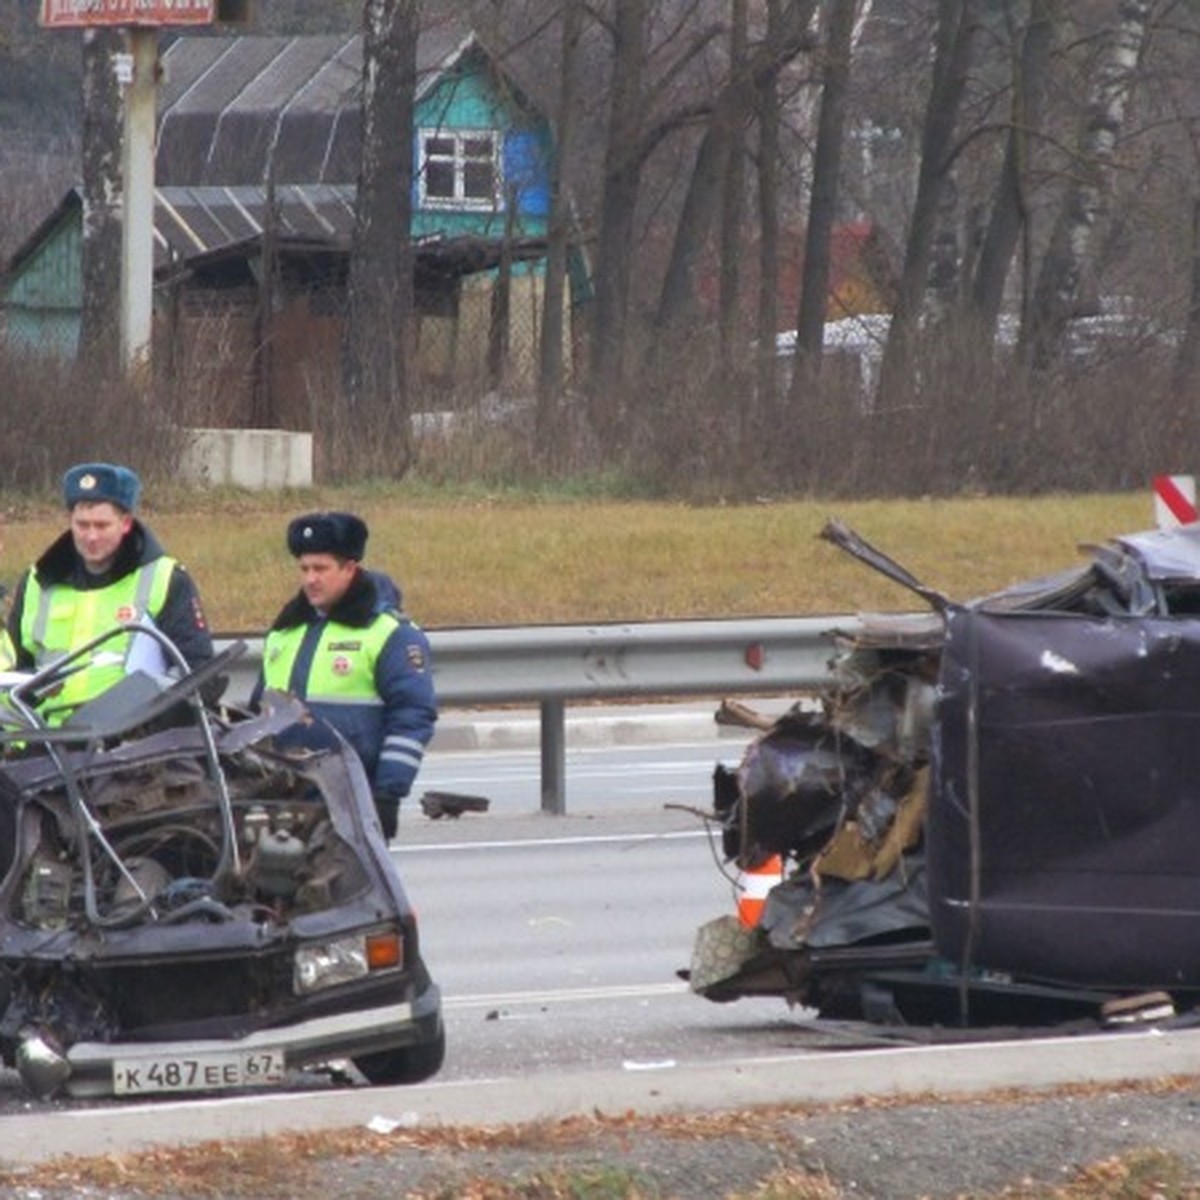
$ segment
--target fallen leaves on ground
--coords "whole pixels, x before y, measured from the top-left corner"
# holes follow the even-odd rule
[[[283,1132],[264,1137],[215,1141],[85,1158],[65,1157],[19,1169],[0,1169],[0,1187],[54,1192],[72,1188],[115,1189],[122,1197],[259,1198],[318,1196],[328,1191],[320,1179],[332,1159],[389,1155],[402,1147],[448,1151],[566,1151],[634,1135],[703,1141],[715,1138],[769,1139],[780,1135],[782,1122],[820,1113],[850,1112],[914,1104],[1028,1103],[1031,1099],[1125,1093],[1162,1094],[1196,1088],[1194,1075],[1144,1081],[1068,1085],[1037,1092],[1009,1088],[972,1095],[867,1096],[832,1104],[780,1105],[732,1111],[642,1115],[630,1110],[616,1115],[597,1113],[511,1125],[406,1127],[384,1134],[361,1128],[307,1132]],[[1000,1194],[1006,1200],[1200,1200],[1200,1183],[1185,1180],[1179,1160],[1151,1149],[1092,1164],[1070,1183],[1055,1185],[1018,1184]],[[467,1185],[457,1180],[453,1200],[572,1200],[583,1195],[614,1200],[642,1200],[637,1179],[608,1178],[606,1187],[626,1186],[626,1191],[581,1190],[571,1168],[557,1168],[519,1182],[481,1178]],[[726,1200],[834,1200],[840,1194],[826,1178],[787,1171],[759,1182],[758,1189]],[[406,1193],[410,1200],[451,1200],[434,1190]]]

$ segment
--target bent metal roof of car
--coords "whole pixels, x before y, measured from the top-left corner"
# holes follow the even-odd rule
[[[1187,580],[1200,581],[1200,522],[1187,525],[1122,536],[1114,539],[1143,562],[1147,578],[1161,582]]]

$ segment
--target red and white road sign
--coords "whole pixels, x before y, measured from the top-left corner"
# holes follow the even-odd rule
[[[159,26],[213,24],[216,14],[216,0],[42,0],[40,24],[46,28],[121,25]]]
[[[1172,528],[1197,521],[1199,515],[1197,509],[1195,479],[1190,475],[1159,475],[1154,478],[1155,512],[1157,527],[1162,528]]]

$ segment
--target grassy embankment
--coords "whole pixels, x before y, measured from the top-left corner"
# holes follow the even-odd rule
[[[315,508],[353,508],[370,521],[369,563],[388,569],[402,582],[409,609],[426,627],[629,621],[764,615],[798,615],[920,608],[916,598],[816,537],[828,517],[839,517],[930,585],[960,600],[1076,563],[1079,543],[1153,526],[1150,490],[1109,495],[846,502],[802,500],[736,506],[440,494],[406,486],[313,491],[261,497],[237,493],[184,493],[149,497],[141,515],[199,581],[212,627],[219,632],[261,632],[295,585],[294,567],[284,548],[283,531],[290,516]],[[5,526],[0,578],[9,584],[64,526],[62,512],[48,507],[11,512]]]

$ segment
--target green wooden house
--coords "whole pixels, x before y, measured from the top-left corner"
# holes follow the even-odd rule
[[[196,35],[179,37],[161,52],[155,211],[155,359],[205,363],[248,398],[263,393],[263,361],[285,362],[293,380],[267,380],[267,391],[290,391],[309,347],[328,359],[340,326],[359,163],[362,42],[360,36],[273,37]],[[513,319],[504,334],[508,378],[527,376],[537,361],[538,304],[549,212],[549,173],[553,144],[548,121],[526,87],[498,62],[474,33],[452,20],[425,29],[418,45],[412,236],[416,252],[420,363],[429,380],[473,391],[495,385],[486,348],[497,343],[490,325],[498,263],[514,263],[505,280]],[[71,354],[77,344],[81,301],[79,192],[73,189],[15,253],[2,278],[0,322],[9,342],[51,353]],[[271,314],[262,313],[264,250],[282,273],[271,290]],[[265,356],[258,350],[265,337],[283,344],[284,353]],[[220,355],[211,332],[223,324]]]
[[[4,336],[10,346],[64,357],[73,356],[78,341],[82,290],[81,267],[81,198],[73,188],[22,245],[6,268],[0,300]]]

